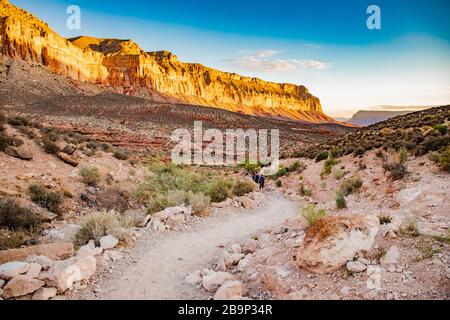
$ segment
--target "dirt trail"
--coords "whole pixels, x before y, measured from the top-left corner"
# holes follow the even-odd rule
[[[171,233],[156,239],[145,239],[139,242],[134,251],[135,262],[117,266],[110,278],[96,285],[102,290],[94,296],[84,296],[85,300],[92,298],[99,299],[203,299],[207,297],[202,291],[184,282],[184,276],[188,273],[204,268],[206,264],[220,254],[221,249],[218,245],[226,245],[245,240],[266,228],[280,224],[286,219],[297,214],[297,205],[293,202],[287,200],[276,194],[271,194],[258,208],[248,212],[207,218],[193,225],[190,231]]]

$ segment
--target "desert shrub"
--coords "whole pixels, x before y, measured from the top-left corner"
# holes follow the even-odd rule
[[[331,172],[333,176],[336,180],[341,180],[344,175],[344,171],[342,169],[335,167],[334,167]]]
[[[286,175],[287,175],[288,171],[285,167],[281,166],[278,170],[275,176],[277,178],[282,177]]]
[[[139,210],[134,210],[122,216],[122,225],[125,227],[136,227],[140,226],[143,222],[146,216],[146,212]]]
[[[63,194],[59,192],[55,192],[50,190],[46,188],[41,184],[37,184],[30,185],[28,191],[32,201],[52,212],[59,213],[59,208],[63,200]]]
[[[342,209],[347,207],[345,197],[343,193],[342,192],[338,192],[337,191],[335,200],[337,209]]]
[[[156,194],[148,201],[147,210],[148,208],[148,213],[153,213],[158,212],[166,208],[171,206],[171,205],[168,201],[166,194]]]
[[[330,174],[332,169],[338,162],[339,161],[334,158],[329,157],[324,163],[324,166],[322,171],[320,174],[321,178],[322,177],[326,176]]]
[[[253,191],[254,191],[254,184],[252,181],[240,179],[234,183],[232,190],[233,194],[237,196],[242,196]]]
[[[403,178],[404,178],[407,173],[407,169],[405,165],[401,163],[392,162],[388,162],[388,163],[383,164],[383,169],[388,172],[389,172],[390,176],[393,180],[399,180]]]
[[[418,237],[420,234],[416,221],[411,219],[412,220],[407,221],[400,229],[400,234],[401,234],[408,237]]]
[[[99,171],[97,167],[81,167],[79,173],[82,179],[83,183],[90,186],[95,186],[99,183],[101,176]]]
[[[287,169],[288,172],[299,172],[299,173],[303,171],[306,167],[306,165],[299,161],[294,161]]]
[[[342,156],[343,152],[343,150],[341,148],[337,147],[333,147],[330,151],[330,157],[333,158],[338,158]]]
[[[444,124],[437,124],[433,126],[433,129],[439,132],[443,135],[445,135],[448,131],[448,129],[446,125]]]
[[[353,177],[345,180],[341,183],[340,190],[345,196],[352,194],[361,188],[363,183],[361,179],[358,177]]]
[[[319,162],[328,158],[329,154],[328,151],[320,151],[316,156],[315,161],[318,162]]]
[[[115,150],[113,154],[114,157],[119,160],[128,160],[130,156],[127,151],[121,150]]]
[[[433,115],[426,115],[422,118],[424,122],[425,121],[430,121],[435,119],[436,117]]]
[[[89,242],[89,240],[94,240],[98,246],[100,238],[106,235],[108,229],[115,228],[123,226],[123,219],[121,215],[113,211],[109,212],[100,212],[92,213],[84,217],[80,223],[80,227],[75,236],[75,243],[80,246],[81,246]]]
[[[401,148],[398,154],[398,160],[400,164],[405,164],[407,161],[408,157],[408,153],[407,149],[403,148]]]
[[[167,193],[167,202],[169,206],[174,206],[183,205],[187,200],[187,195],[185,191],[176,189],[174,190],[169,190]]]
[[[227,181],[223,179],[218,179],[216,182],[215,181],[209,191],[208,196],[210,197],[212,202],[220,202],[226,200],[229,196],[230,194],[231,184]]]
[[[282,181],[279,179],[277,179],[275,183],[276,187],[281,188],[282,186]]]
[[[307,221],[309,226],[313,225],[315,222],[322,218],[326,216],[326,211],[323,209],[316,209],[316,205],[314,204],[309,204],[304,209],[303,207],[302,212],[303,218],[304,216]]]
[[[251,162],[247,159],[244,164],[243,167],[244,165],[245,170],[249,172],[250,173],[256,173],[260,171],[261,169],[261,164],[259,163],[249,163]]]
[[[28,126],[29,124],[28,118],[27,120],[26,118],[19,116],[12,116],[14,117],[9,117],[8,122],[11,126]]]
[[[392,217],[387,215],[381,215],[379,218],[379,223],[382,225],[386,224],[390,224],[392,220]]]
[[[28,228],[37,226],[41,223],[41,219],[35,214],[30,210],[19,205],[12,199],[6,200],[0,200],[0,225],[7,228],[11,230],[15,230],[19,228]]]
[[[49,154],[55,154],[59,152],[60,150],[60,149],[56,143],[52,141],[49,137],[45,136],[42,142],[43,143],[44,151]]]
[[[2,131],[0,131],[0,151],[4,151],[7,147],[12,146],[19,146],[23,144],[23,141],[17,138],[11,137],[6,134],[6,132]]]
[[[435,162],[436,162],[440,169],[446,172],[450,172],[450,147],[448,147],[438,152],[436,152],[430,153],[430,158]]]
[[[187,200],[192,209],[195,215],[202,212],[210,205],[211,201],[210,197],[205,195],[202,193],[197,193],[189,192],[187,195]]]
[[[92,150],[97,150],[98,146],[96,142],[94,141],[89,141],[88,143],[87,141],[86,147]]]
[[[0,229],[0,250],[4,250],[20,248],[22,246],[28,243],[28,238],[29,238],[26,233],[22,230],[13,231],[5,229],[6,230]]]
[[[100,146],[101,150],[105,152],[111,152],[113,149],[111,145],[106,143],[102,143]]]
[[[312,191],[308,188],[302,183],[301,185],[300,183],[300,188],[299,192],[301,196],[308,196],[308,197],[312,195]]]

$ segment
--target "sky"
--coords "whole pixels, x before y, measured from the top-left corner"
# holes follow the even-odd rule
[[[10,0],[11,3],[29,11],[48,23],[56,32],[66,37],[85,35],[108,38],[132,39],[147,51],[168,50],[176,54],[179,60],[186,62],[196,62],[224,71],[233,72],[270,81],[304,85],[321,100],[324,111],[331,116],[348,117],[358,110],[384,105],[405,106],[436,105],[450,104],[450,0],[316,0],[254,1],[154,0],[139,1],[91,0],[46,0],[40,1]],[[69,15],[66,11],[69,5],[78,5],[81,10],[81,30],[69,30],[65,24]],[[371,4],[380,7],[381,29],[368,29],[366,21],[372,15],[366,11]]]

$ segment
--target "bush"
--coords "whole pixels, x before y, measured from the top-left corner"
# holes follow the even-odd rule
[[[450,172],[450,147],[448,147],[439,152],[434,152],[430,154],[430,158],[435,162],[436,162],[440,169],[446,172]]]
[[[407,169],[405,165],[401,163],[390,162],[388,163],[383,164],[383,169],[388,172],[390,173],[390,177],[394,180],[399,180],[403,178],[407,173]]]
[[[344,171],[339,168],[334,167],[332,170],[332,174],[335,179],[338,180],[342,179],[342,178],[344,175]]]
[[[60,149],[49,137],[45,137],[42,142],[43,143],[44,151],[49,154],[55,154],[59,152],[60,150]]]
[[[186,203],[187,199],[187,195],[185,191],[176,189],[174,190],[169,190],[167,193],[167,204],[170,206],[176,206],[183,205]]]
[[[79,172],[83,182],[87,185],[89,186],[93,186],[95,187],[99,183],[101,176],[99,172],[97,167],[82,167]]]
[[[140,210],[134,210],[127,214],[122,217],[122,225],[125,227],[137,227],[141,225],[143,223],[146,216],[146,213]]]
[[[50,211],[55,213],[59,213],[59,208],[63,200],[63,196],[62,193],[49,190],[40,184],[32,184],[29,188],[29,194],[33,202],[34,202],[45,208]]]
[[[210,205],[211,201],[210,197],[205,195],[202,193],[197,193],[189,192],[187,195],[187,199],[189,204],[192,208],[194,213],[197,214],[202,212]]]
[[[337,191],[335,200],[337,209],[340,209],[347,208],[346,203],[345,197],[343,193],[342,192],[338,192]]]
[[[318,162],[319,162],[328,158],[329,154],[328,151],[320,151],[316,156],[315,161]]]
[[[254,183],[251,181],[245,180],[239,179],[241,180],[236,181],[232,189],[233,194],[237,196],[242,196],[251,192],[254,191]]]
[[[309,189],[302,183],[301,185],[300,183],[300,189],[299,191],[301,196],[308,196],[308,197],[312,195],[312,191]]]
[[[398,156],[398,160],[400,164],[405,164],[407,161],[408,157],[408,153],[407,149],[403,148],[401,149],[400,150]]]
[[[324,162],[324,166],[322,171],[320,175],[323,177],[329,175],[331,172],[331,170],[338,162],[339,161],[334,158],[329,158]]]
[[[299,161],[296,161],[292,163],[287,169],[288,172],[297,172],[299,173],[303,171],[306,167],[307,166]]]
[[[445,135],[448,131],[448,129],[446,125],[444,124],[437,124],[433,126],[433,129],[439,132],[443,135]]]
[[[124,225],[122,216],[114,211],[110,212],[100,212],[92,213],[84,217],[80,224],[80,227],[78,231],[75,236],[75,243],[80,246],[84,245],[91,240],[95,241],[98,246],[101,237],[107,235],[107,230],[113,228],[121,227]]]
[[[410,237],[418,237],[420,234],[417,224],[415,220],[411,220],[407,222],[400,228],[400,233],[405,236]]]
[[[128,160],[130,156],[126,151],[120,150],[115,150],[113,154],[114,157],[119,160]]]
[[[8,122],[11,126],[28,126],[29,124],[28,118],[27,120],[26,118],[19,116],[12,116],[14,117],[9,117]]]
[[[208,195],[210,198],[212,202],[221,202],[225,200],[229,197],[230,193],[231,186],[230,183],[223,179],[218,179],[212,186],[209,191]]]
[[[278,177],[282,177],[286,175],[287,175],[288,171],[285,167],[280,167],[277,172],[275,176],[275,177],[280,178]]]
[[[14,231],[6,230],[1,230],[0,228],[0,250],[4,250],[13,249],[19,248],[27,243],[28,236],[27,235],[23,230]]]
[[[12,146],[19,146],[23,144],[23,141],[19,139],[8,136],[4,131],[0,131],[0,151],[4,151],[7,147]]]
[[[13,200],[10,199],[6,200],[0,200],[0,226],[5,227],[11,230],[15,230],[19,228],[28,228],[37,226],[41,223],[41,219],[29,209],[20,206]]]
[[[302,215],[304,216],[307,221],[309,226],[313,225],[315,222],[322,218],[326,216],[326,211],[323,209],[316,210],[316,208],[315,204],[309,204],[309,205],[302,209]]]
[[[346,196],[352,194],[361,188],[363,183],[361,179],[358,177],[353,177],[348,179],[347,179],[342,182],[340,187],[340,191]]]
[[[98,146],[96,142],[94,141],[89,141],[86,145],[86,147],[92,150],[97,150]]]
[[[330,151],[330,157],[333,158],[337,158],[342,156],[343,152],[343,150],[341,148],[337,147],[333,147]]]
[[[276,187],[281,188],[282,186],[282,181],[279,179],[277,179],[275,183],[276,185]]]
[[[433,115],[426,115],[423,117],[423,121],[430,121],[435,119],[436,117]]]
[[[379,217],[379,223],[382,225],[386,224],[390,224],[392,220],[392,217],[390,216],[383,215]]]

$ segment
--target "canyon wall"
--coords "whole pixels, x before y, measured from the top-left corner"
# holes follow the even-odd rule
[[[57,74],[77,80],[109,87],[120,93],[147,97],[154,91],[183,103],[207,106],[248,114],[304,120],[314,122],[327,122],[333,120],[322,112],[319,99],[310,94],[306,87],[289,84],[279,84],[220,71],[197,64],[180,62],[174,54],[166,51],[146,52],[131,40],[101,39],[84,36],[72,39],[65,39],[50,29],[47,24],[25,11],[10,4],[5,0],[0,1],[0,52],[11,57],[42,64]]]

